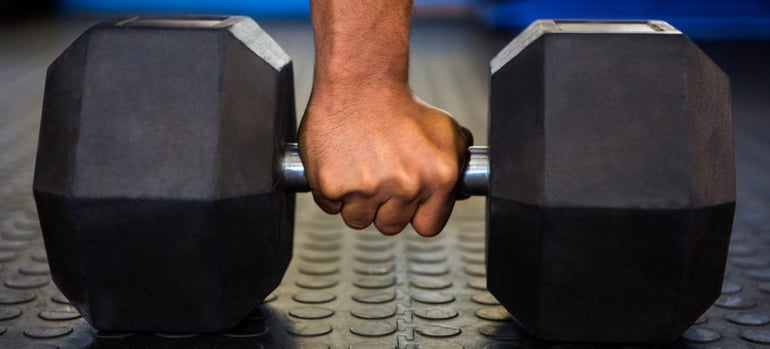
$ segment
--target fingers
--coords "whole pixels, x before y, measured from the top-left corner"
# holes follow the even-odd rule
[[[462,126],[459,126],[464,142],[461,149],[463,156],[461,161],[460,166],[456,188],[459,187],[464,176],[464,173],[467,168],[470,158],[470,154],[467,148],[473,145],[474,140],[471,131],[466,128]],[[471,197],[469,195],[455,190],[455,200],[465,200]]]
[[[399,233],[409,224],[417,209],[419,201],[418,193],[407,190],[389,190],[392,196],[386,197],[380,197],[368,195],[356,194],[351,194],[344,197],[341,201],[341,209],[340,213],[346,225],[354,229],[363,229],[374,223],[376,228],[385,235],[393,235]]]
[[[441,192],[435,192],[425,201],[419,205],[411,221],[414,230],[420,235],[428,237],[437,235],[445,226],[451,214],[455,202],[454,193],[451,191],[445,191]]]
[[[474,143],[474,138],[472,133],[470,130],[463,126],[459,126],[465,141],[465,148],[472,146]]]
[[[347,226],[354,229],[363,229],[374,223],[376,228],[382,233],[386,235],[398,234],[411,222],[415,231],[422,236],[433,236],[438,234],[445,226],[451,214],[455,200],[453,191],[446,191],[429,196],[427,200],[421,203],[416,200],[390,199],[379,205],[374,200],[362,198],[348,199],[342,204],[341,215]]]
[[[336,200],[332,200],[327,198],[318,191],[314,189],[312,192],[314,200],[316,203],[325,213],[333,215],[341,212],[343,205],[342,201]]]
[[[374,222],[377,229],[382,233],[386,235],[394,235],[399,233],[409,224],[417,210],[419,203],[417,199],[407,200],[392,198],[379,206]]]
[[[318,206],[325,212],[329,214],[335,214],[340,213],[345,224],[351,228],[360,230],[366,228],[373,223],[379,231],[386,235],[393,235],[402,231],[409,223],[417,210],[418,204],[418,200],[414,199],[408,200],[397,198],[391,198],[383,203],[378,200],[360,195],[352,195],[348,196],[343,200],[337,201],[328,199],[314,191],[313,196]]]
[[[342,207],[341,215],[346,225],[354,229],[360,230],[369,226],[374,220],[379,203],[371,199],[358,195],[354,195],[345,200]]]
[[[424,236],[432,236],[438,234],[446,224],[452,211],[457,194],[455,188],[458,176],[458,163],[445,156],[443,160],[435,158],[428,172],[414,175],[411,168],[395,166],[388,171],[374,175],[370,172],[354,175],[346,171],[332,175],[324,171],[318,171],[321,175],[308,177],[315,201],[322,210],[329,214],[340,214],[346,225],[354,229],[365,229],[373,223],[382,234],[391,235],[399,233],[411,222],[416,232]],[[355,173],[359,171],[349,171]]]

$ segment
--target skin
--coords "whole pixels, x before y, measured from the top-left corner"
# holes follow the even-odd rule
[[[472,136],[446,112],[420,101],[412,92],[408,84],[409,34],[413,4],[411,0],[310,0],[316,52],[313,88],[299,131],[300,153],[314,199],[320,208],[330,214],[340,213],[347,226],[360,230],[372,224],[385,235],[397,234],[410,223],[421,236],[434,236],[443,229],[451,213],[456,197],[455,188],[468,145],[472,143]]]

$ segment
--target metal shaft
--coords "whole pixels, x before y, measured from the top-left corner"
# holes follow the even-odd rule
[[[468,148],[469,153],[469,157],[458,188],[459,192],[470,195],[486,195],[488,191],[489,175],[490,171],[488,153],[488,148],[484,146],[473,146]],[[299,150],[297,143],[287,143],[285,153],[282,160],[281,169],[283,176],[283,185],[286,190],[297,192],[307,192],[310,190],[305,175],[304,167],[300,159]]]

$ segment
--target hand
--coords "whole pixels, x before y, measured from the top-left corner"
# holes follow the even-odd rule
[[[472,136],[447,113],[424,103],[415,97],[407,88],[383,88],[379,86],[371,90],[361,89],[353,90],[315,87],[300,126],[299,135],[300,152],[313,197],[321,209],[330,214],[340,213],[346,224],[353,229],[364,229],[373,222],[379,231],[388,235],[399,233],[411,222],[415,230],[422,236],[434,236],[443,229],[451,213],[455,200],[455,188],[468,146],[472,143]]]

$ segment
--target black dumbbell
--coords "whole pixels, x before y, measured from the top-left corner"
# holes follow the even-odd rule
[[[117,331],[216,332],[231,328],[278,285],[292,256],[294,195],[277,189],[279,181],[274,175],[284,142],[295,140],[295,125],[292,66],[289,56],[253,21],[244,17],[207,17],[203,18],[132,18],[95,25],[83,34],[52,63],[48,70],[34,182],[34,192],[53,280],[62,292],[96,329]]]
[[[526,330],[538,337],[551,340],[619,342],[670,342],[678,338],[720,295],[735,204],[735,177],[729,78],[681,32],[662,21],[622,22],[535,21],[492,60],[489,138],[490,179],[487,218],[487,287]]]
[[[294,196],[289,192],[308,190],[296,149],[291,64],[286,54],[252,21],[243,17],[169,19],[134,18],[95,26],[79,39],[49,68],[34,189],[54,281],[94,328],[123,331],[216,332],[231,327],[278,284],[291,256]],[[606,23],[538,21],[518,37],[493,62],[489,149],[474,147],[460,187],[469,194],[488,194],[488,287],[524,328],[537,337],[554,340],[659,342],[672,341],[714,301],[721,285],[735,199],[728,83],[723,73],[680,33],[663,22]]]

